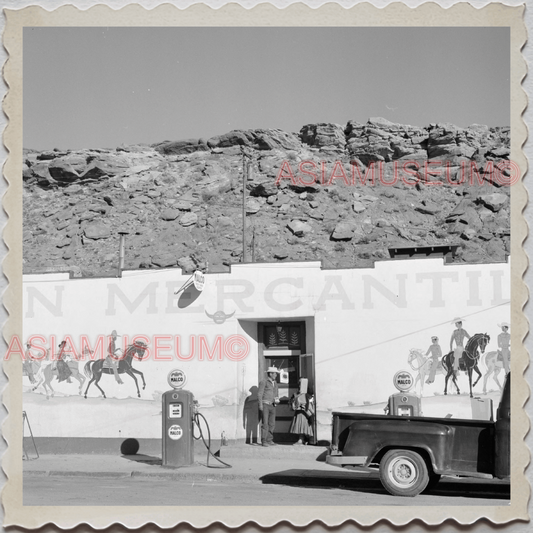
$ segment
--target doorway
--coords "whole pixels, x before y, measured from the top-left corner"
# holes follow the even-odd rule
[[[288,432],[294,416],[289,402],[292,395],[297,392],[299,379],[304,377],[308,379],[308,393],[315,394],[314,356],[306,353],[306,329],[304,321],[287,322],[277,321],[279,322],[258,323],[259,357],[259,380],[266,379],[266,369],[270,366],[276,367],[280,372],[278,376],[278,384],[280,403],[276,410],[276,425],[274,437],[277,442],[295,442],[299,437]],[[312,426],[316,425],[314,418]],[[316,427],[313,432],[316,436]]]

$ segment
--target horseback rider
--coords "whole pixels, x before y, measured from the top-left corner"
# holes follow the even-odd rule
[[[32,344],[29,340],[26,345],[25,357],[23,366],[27,374],[31,384],[34,384],[36,381],[33,370],[33,355],[31,351]]]
[[[60,382],[66,380],[68,384],[72,382],[70,378],[72,374],[72,372],[68,365],[68,360],[70,360],[70,356],[67,351],[66,345],[66,341],[64,339],[59,345],[59,353],[56,367],[58,372],[58,381]]]
[[[116,340],[120,335],[117,334],[116,330],[113,330],[111,334],[108,349],[108,354],[105,361],[113,370],[116,382],[121,385],[123,384],[118,372],[119,358],[116,357],[121,354],[122,350],[116,347]]]
[[[436,373],[438,366],[439,362],[442,357],[442,351],[440,346],[438,343],[439,339],[435,335],[431,339],[432,343],[429,347],[425,355],[427,356],[431,353],[431,362],[432,360],[429,376],[425,383],[429,384],[434,383]]]
[[[499,334],[497,339],[498,345],[498,360],[502,360],[504,368],[506,374],[508,374],[510,369],[510,335],[509,330],[510,324],[503,322],[497,326],[502,329],[502,333]]]
[[[462,324],[463,320],[457,316],[453,321],[452,324],[455,323],[456,328],[453,332],[451,336],[450,343],[450,351],[454,351],[453,369],[456,376],[459,369],[460,359],[462,358],[464,350],[464,339],[470,339],[470,335],[462,328]],[[453,347],[454,340],[456,345],[455,350]]]

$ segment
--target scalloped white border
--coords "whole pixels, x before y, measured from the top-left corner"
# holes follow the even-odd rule
[[[189,523],[201,527],[213,522],[218,521],[230,526],[235,526],[246,522],[253,521],[264,526],[269,526],[284,520],[289,520],[291,524],[298,525],[309,524],[313,519],[318,519],[329,525],[340,524],[346,520],[353,521],[353,508],[321,509],[321,516],[309,516],[309,508],[290,508],[290,512],[283,511],[283,516],[272,517],[272,511],[259,508],[202,508],[202,518],[198,520],[198,511],[193,512],[193,516],[173,513],[168,507],[162,508],[144,508],[136,517],[131,517],[132,509],[128,510],[128,515],[119,517],[115,512],[118,508],[107,508],[105,513],[100,509],[97,517],[88,515],[87,508],[80,507],[67,509],[74,511],[66,513],[62,507],[60,514],[56,511],[55,516],[49,516],[47,508],[39,508],[37,521],[31,520],[29,510],[21,507],[16,509],[22,513],[15,513],[16,498],[9,502],[6,523],[24,525],[28,527],[36,527],[49,521],[54,522],[63,527],[71,527],[80,522],[86,522],[97,528],[101,528],[116,522],[133,527],[148,523],[156,523],[163,527],[170,527],[178,521]],[[472,523],[477,517],[486,516],[487,508],[468,508],[466,513],[461,512],[465,508],[452,508],[459,513],[452,512],[450,507],[434,508],[426,507],[416,508],[416,513],[413,513],[413,508],[368,507],[369,512],[364,514],[360,512],[361,508],[357,509],[357,523],[362,524],[371,524],[383,518],[386,510],[391,513],[385,517],[395,524],[404,524],[415,518],[423,520],[427,523],[436,524],[452,516],[464,524]],[[527,260],[524,254],[519,252],[522,248],[522,241],[528,233],[524,220],[530,220],[531,215],[526,211],[526,219],[520,213],[527,200],[526,194],[514,194],[512,223],[513,227],[512,237],[513,243],[513,301],[525,303],[526,293],[522,280],[522,274],[526,267]],[[198,8],[198,2],[162,2],[154,0],[141,0],[135,3],[119,0],[104,2],[114,10],[133,4],[149,9],[166,4],[165,8],[174,6],[183,9],[196,4],[192,11]],[[103,3],[89,0],[83,1],[63,2],[56,0],[43,0],[37,3],[47,10],[52,10],[63,5],[74,5],[82,10],[90,10],[82,15],[85,19],[90,18],[91,7]],[[10,261],[4,263],[4,268],[11,280],[11,285],[5,295],[6,306],[16,313],[18,284],[15,280],[14,273],[9,275],[10,270],[14,265],[9,266]],[[215,20],[237,6],[221,9],[228,3],[221,1],[209,1],[204,3],[217,11],[205,12]],[[513,123],[513,159],[519,161],[524,171],[526,167],[526,162],[521,151],[520,146],[516,146],[516,126],[520,131],[520,126]],[[27,5],[35,5],[37,2],[27,2],[19,0],[3,0],[0,4],[3,8],[19,9]],[[508,521],[512,517],[518,515],[512,511],[508,513],[504,512],[509,509],[502,509],[502,513],[491,517],[494,522],[500,523]],[[11,474],[10,479],[15,481],[16,475],[10,470],[17,467],[16,461],[10,459],[11,453],[8,453],[4,468]],[[518,93],[514,96],[513,115],[516,115],[516,107],[525,107],[525,99],[518,89]],[[4,170],[4,174],[17,175],[17,167],[20,163],[10,159]],[[13,402],[14,387],[9,387],[8,397],[4,397],[4,402],[13,409],[17,410],[17,401]],[[527,396],[527,391],[522,391],[516,396],[513,412],[517,412]],[[15,195],[12,187],[3,203],[9,211],[13,204]],[[11,440],[21,432],[13,431],[12,424],[7,424],[4,428],[7,439]],[[4,329],[4,336],[17,329],[17,321],[13,317]],[[272,1],[271,5],[282,8],[289,6],[293,6],[289,11],[299,2]],[[10,481],[8,490],[4,493],[4,506],[16,492],[11,491],[14,484]],[[359,5],[368,2],[352,2],[335,2],[340,7],[346,8],[359,4],[358,9],[365,9]],[[524,414],[519,421],[515,416],[512,423],[523,428],[529,425]],[[315,10],[327,2],[309,0],[306,4]],[[248,9],[264,2],[257,1],[242,1],[241,5]],[[490,2],[471,0],[468,4],[479,9]],[[378,7],[384,7],[397,2],[374,0],[372,4]],[[446,8],[459,3],[453,0],[442,0],[439,4]],[[520,454],[520,461],[524,466],[527,461],[527,451],[522,447]],[[421,1],[406,1],[401,3],[411,6],[418,6],[425,3]],[[523,484],[518,488],[513,485],[513,500],[517,488],[521,494],[528,486]],[[16,105],[10,114],[12,119],[15,123],[20,117],[16,112]],[[521,5],[521,2],[506,1],[499,4],[511,6]],[[11,255],[19,253],[18,247],[12,240]],[[154,512],[161,511],[164,516],[160,519],[154,519]],[[523,337],[527,327],[523,320],[523,326],[520,330]],[[514,522],[513,531],[518,531],[521,524]],[[5,233],[5,239],[9,241],[9,235],[16,236],[10,231]],[[4,161],[7,155],[2,145],[2,160]],[[6,369],[10,376],[17,380],[10,369]],[[519,512],[524,518],[525,505]],[[531,380],[531,369],[526,376]],[[5,116],[1,117],[4,122],[3,127],[7,121]],[[6,139],[9,139],[9,132],[11,128],[8,128]],[[5,219],[0,218],[1,223],[5,225]],[[257,515],[250,509],[258,509]],[[4,381],[0,383],[5,384],[5,376],[0,376]],[[208,510],[214,509],[215,514],[211,514]],[[11,215],[16,218],[17,210]],[[10,69],[6,68],[6,78]],[[9,97],[5,105],[9,106]],[[518,313],[521,317],[522,313],[519,308]],[[513,452],[518,452],[518,448],[514,448]],[[515,478],[521,473],[513,474]],[[7,252],[4,247],[3,256]],[[7,183],[3,182],[4,190]],[[513,329],[519,334],[518,328]],[[403,512],[406,508],[410,513]],[[438,7],[433,2],[433,8]],[[111,13],[112,18],[117,13]],[[525,116],[527,121],[528,110]],[[4,284],[3,288],[7,286],[3,279]],[[525,72],[522,65],[521,71]],[[438,512],[445,509],[444,513]],[[14,138],[17,132],[13,132]],[[513,316],[513,322],[517,319]],[[515,85],[518,80],[514,79]],[[523,366],[519,369],[523,371]]]

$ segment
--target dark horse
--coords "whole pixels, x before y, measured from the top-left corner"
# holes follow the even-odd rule
[[[143,390],[146,386],[143,373],[133,368],[132,363],[133,357],[142,361],[144,353],[148,346],[142,342],[137,342],[128,346],[118,365],[118,374],[127,374],[133,378],[137,389],[137,394],[140,399],[140,393],[137,379],[134,374],[139,374],[143,382]],[[87,398],[87,393],[91,384],[94,382],[96,386],[100,391],[105,399],[105,393],[98,384],[103,374],[114,375],[113,369],[104,365],[106,359],[102,359],[94,361],[90,361],[85,364],[84,373],[90,380],[87,386],[84,397]]]
[[[490,336],[486,334],[477,333],[469,339],[464,350],[459,362],[459,369],[468,372],[470,391],[470,397],[473,397],[472,390],[481,378],[482,375],[478,368],[478,362],[481,355],[484,351],[490,340]],[[457,390],[457,394],[461,394],[460,393],[453,367],[454,359],[454,352],[452,351],[444,356],[442,360],[443,365],[447,372],[445,379],[445,384],[444,395],[448,394],[447,393],[448,378],[452,377]],[[474,369],[478,375],[477,379],[472,385],[472,374]]]

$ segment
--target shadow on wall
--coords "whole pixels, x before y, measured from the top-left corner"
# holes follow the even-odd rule
[[[243,410],[243,427],[245,430],[245,440],[246,444],[256,444],[258,441],[259,415],[258,404],[258,386],[253,386],[249,389],[250,395],[245,399]]]

